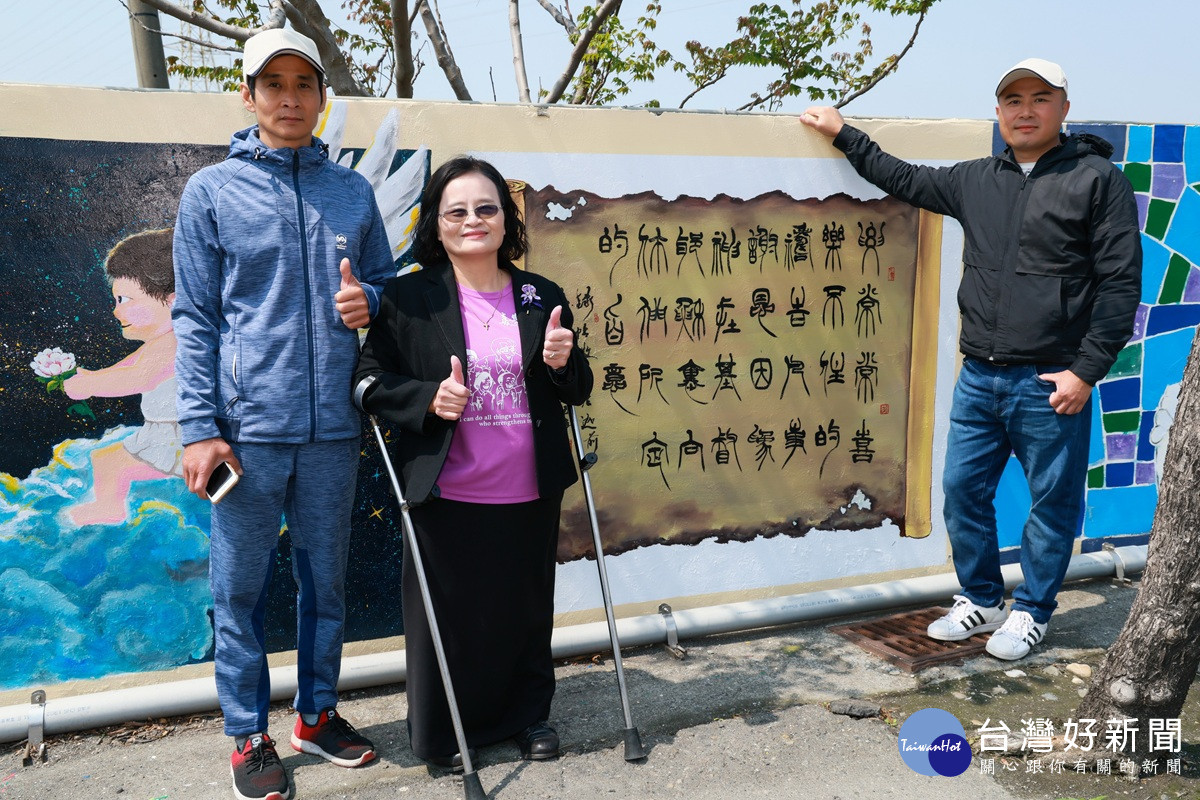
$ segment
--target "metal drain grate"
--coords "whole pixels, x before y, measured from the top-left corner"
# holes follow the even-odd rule
[[[984,652],[988,636],[981,635],[957,642],[942,642],[930,638],[925,634],[928,624],[946,613],[947,609],[938,607],[907,612],[859,623],[830,627],[829,630],[842,636],[866,650],[911,673],[943,663],[959,661]]]

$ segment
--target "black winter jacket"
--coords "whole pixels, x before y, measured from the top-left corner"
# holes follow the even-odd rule
[[[888,193],[910,204],[957,219],[964,229],[963,273],[957,297],[962,319],[960,345],[962,354],[998,363],[1062,365],[1092,386],[1105,376],[1132,333],[1140,295],[1142,253],[1137,210],[1131,184],[1108,159],[1113,147],[1091,134],[1073,134],[1040,158],[1027,178],[1008,150],[1000,157],[987,157],[938,168],[909,164],[882,151],[866,134],[846,124],[833,142],[862,176]]]

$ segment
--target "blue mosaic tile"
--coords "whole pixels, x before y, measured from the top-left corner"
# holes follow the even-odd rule
[[[1186,176],[1186,180],[1190,183],[1200,182],[1200,126],[1188,126],[1185,134],[1184,157]]]
[[[1172,304],[1153,307],[1150,311],[1146,332],[1147,338],[1158,334],[1171,332],[1187,328],[1193,328],[1200,323],[1200,304]]]
[[[1154,462],[1137,462],[1135,469],[1135,485],[1142,485],[1153,484],[1156,480],[1156,468]]]
[[[1116,162],[1126,161],[1125,155],[1127,131],[1128,126],[1124,124],[1106,123],[1098,123],[1073,124],[1067,123],[1067,133],[1090,133],[1107,141],[1114,147],[1114,152],[1110,158]]]
[[[1125,160],[1133,162],[1147,162],[1151,160],[1151,148],[1153,137],[1153,126],[1141,125],[1129,125],[1127,133],[1128,141],[1125,154]]]
[[[1166,274],[1172,252],[1161,243],[1142,232],[1141,239],[1143,254],[1142,291],[1141,302],[1152,305],[1156,303],[1161,291],[1162,284]]]
[[[1152,190],[1151,192],[1153,197],[1177,201],[1185,187],[1184,168],[1182,164],[1173,164],[1155,164],[1153,168]]]
[[[1155,414],[1154,410],[1143,411],[1141,421],[1139,426],[1138,443],[1136,456],[1139,461],[1153,461],[1155,452],[1154,446],[1150,441],[1150,434],[1154,425],[1154,418]]]
[[[1100,399],[1103,412],[1141,408],[1141,379],[1136,377],[1117,380],[1103,381],[1099,384]]]
[[[1154,127],[1153,148],[1153,160],[1157,162],[1183,162],[1183,149],[1185,128],[1181,125],[1173,125],[1159,124]]]
[[[1106,488],[1110,488],[1132,486],[1134,481],[1134,462],[1128,461],[1119,463],[1110,463],[1105,466],[1105,482]]]
[[[1166,245],[1194,264],[1200,264],[1200,194],[1193,189],[1189,188],[1183,192],[1177,205],[1169,227],[1163,241]]]
[[[1090,402],[1091,413],[1090,434],[1088,460],[1089,468],[1102,463],[1105,459],[1102,418],[1101,414],[1100,403],[1096,402]]]
[[[992,155],[997,156],[1003,153],[1007,146],[1001,135],[998,123],[993,123],[992,128]]]
[[[1144,344],[1144,364],[1149,366],[1143,370],[1143,400],[1142,407],[1146,409],[1156,409],[1167,386],[1181,381],[1183,372],[1192,346],[1194,332],[1190,328],[1163,335],[1147,338]]]
[[[1130,460],[1136,458],[1137,438],[1135,434],[1110,434],[1106,436],[1106,448],[1108,452],[1108,457],[1111,461]]]

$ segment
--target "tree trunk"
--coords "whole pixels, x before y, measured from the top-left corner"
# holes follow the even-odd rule
[[[410,17],[405,0],[391,0],[391,11],[393,27],[393,39],[396,97],[401,98],[413,98],[413,83],[415,79],[415,71],[413,62],[411,22],[416,11]]]
[[[1200,336],[1195,338],[1185,371],[1176,415],[1170,430],[1167,455],[1159,488],[1159,497],[1149,542],[1148,559],[1139,590],[1126,623],[1107,653],[1077,711],[1077,719],[1095,719],[1101,731],[1109,720],[1137,719],[1135,747],[1126,751],[1125,756],[1155,760],[1166,755],[1160,746],[1150,753],[1150,719],[1170,720],[1178,718],[1200,663],[1200,557],[1200,495],[1195,488],[1200,469]]]

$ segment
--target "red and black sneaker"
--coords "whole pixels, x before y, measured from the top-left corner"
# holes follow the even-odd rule
[[[275,748],[275,743],[265,734],[255,734],[249,737],[241,749],[232,753],[231,764],[234,793],[239,800],[290,800],[292,793],[288,777]]]
[[[291,739],[294,750],[319,756],[339,766],[346,767],[356,767],[375,759],[374,745],[368,739],[357,732],[354,727],[337,713],[336,709],[330,708],[321,712],[315,725],[307,726],[302,716],[298,717]]]

